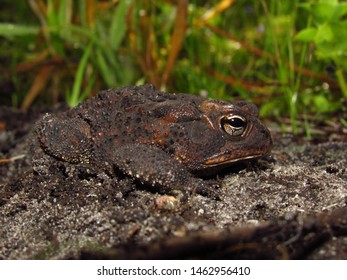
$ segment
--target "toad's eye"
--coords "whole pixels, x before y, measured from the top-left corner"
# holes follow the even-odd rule
[[[221,119],[221,123],[220,123],[223,130],[230,135],[235,136],[241,136],[244,132],[246,130],[247,124],[246,120],[243,117],[235,115],[229,115],[222,118]]]

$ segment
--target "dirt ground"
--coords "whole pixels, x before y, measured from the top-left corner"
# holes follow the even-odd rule
[[[188,201],[179,203],[173,197],[169,198],[142,187],[136,186],[126,177],[116,178],[96,170],[91,166],[80,166],[62,163],[50,167],[48,176],[39,176],[32,171],[28,152],[32,125],[44,112],[34,111],[24,113],[0,106],[0,259],[201,259],[347,259],[347,129],[337,126],[330,130],[317,125],[316,129],[323,132],[309,142],[302,137],[280,134],[274,125],[272,131],[275,146],[271,155],[255,162],[249,162],[220,174],[218,178],[222,183],[224,198],[219,201],[193,194]],[[4,159],[15,159],[9,162]]]

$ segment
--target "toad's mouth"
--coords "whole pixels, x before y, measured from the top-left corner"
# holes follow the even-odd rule
[[[233,158],[227,157],[229,156],[222,155],[211,158],[207,160],[203,163],[206,167],[211,167],[221,165],[223,165],[235,163],[241,161],[258,158],[263,156],[267,154],[265,153],[261,153],[257,154],[254,154],[241,157]]]

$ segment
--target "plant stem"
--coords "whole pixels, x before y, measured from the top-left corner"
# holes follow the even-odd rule
[[[335,71],[338,81],[339,85],[346,100],[347,98],[347,85],[344,77],[343,72],[341,68],[340,68],[336,70],[336,73]]]

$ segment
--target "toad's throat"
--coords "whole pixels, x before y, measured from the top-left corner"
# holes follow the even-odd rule
[[[204,165],[210,167],[220,165],[230,164],[241,161],[251,159],[258,158],[265,155],[262,153],[260,154],[254,154],[236,158],[231,158],[226,155],[222,155],[215,157],[209,159],[204,162]]]

